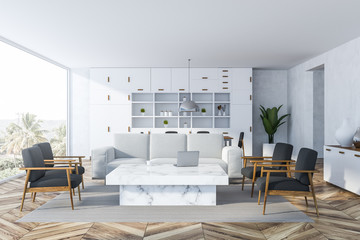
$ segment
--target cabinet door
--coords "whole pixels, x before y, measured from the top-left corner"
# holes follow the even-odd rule
[[[91,149],[106,146],[113,146],[113,133],[128,132],[128,128],[131,122],[131,109],[130,105],[92,105],[90,108],[90,143]]]
[[[216,92],[219,88],[219,84],[218,80],[200,79],[192,79],[190,83],[191,87],[190,88],[191,92]]]
[[[232,88],[233,90],[246,89],[252,89],[252,69],[250,68],[234,68],[231,73],[232,79]]]
[[[345,151],[340,148],[333,147],[329,147],[325,146],[324,159],[324,180],[343,188],[345,187],[344,172],[344,165],[347,156],[346,151]]]
[[[360,195],[360,185],[359,187],[360,177],[359,173],[360,169],[360,153],[356,151],[346,150],[345,151],[346,158],[344,164],[343,162],[344,168],[344,177],[345,189]]]
[[[154,92],[169,92],[171,89],[171,69],[169,68],[152,68],[151,71],[151,91]]]
[[[234,90],[233,88],[231,96],[231,103],[236,104],[252,104],[252,91],[251,89],[245,90]]]
[[[211,79],[214,80],[218,79],[218,68],[192,68],[191,67],[190,72],[191,79],[200,79],[207,80]]]
[[[239,105],[231,104],[230,108],[230,112],[231,116],[230,121],[231,136],[234,137],[233,142],[233,144],[237,143],[239,138],[240,132],[244,132],[244,138],[245,152],[248,156],[252,154],[252,105]]]
[[[148,68],[135,68],[131,69],[125,69],[128,71],[128,75],[130,83],[130,88],[131,92],[150,92],[150,69]]]
[[[171,87],[171,91],[174,92],[185,92],[189,91],[189,78],[188,73],[189,73],[187,68],[172,68],[171,71],[172,78]]]

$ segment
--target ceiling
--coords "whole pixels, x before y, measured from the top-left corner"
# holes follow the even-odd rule
[[[192,58],[192,67],[246,67],[286,69],[360,36],[360,0],[218,0],[51,0],[0,0],[0,36],[71,68],[92,67],[186,67],[187,59]]]

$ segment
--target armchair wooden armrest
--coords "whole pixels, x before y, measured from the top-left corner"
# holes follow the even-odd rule
[[[261,168],[266,167],[294,167],[297,165],[291,164],[293,165],[288,164],[284,165],[286,164],[257,164],[258,167],[263,167]]]
[[[85,156],[54,156],[54,158],[85,158]]]
[[[44,160],[44,162],[73,162],[77,160],[73,160],[67,159],[66,160],[62,159],[61,160],[59,159],[60,160],[53,159],[55,160],[50,160],[46,159],[48,160]]]
[[[272,156],[258,156],[260,157],[252,156],[244,156],[241,158],[246,159],[244,158],[249,159],[261,159],[268,158],[272,158]]]
[[[72,167],[59,167],[55,168],[51,167],[25,167],[23,168],[18,168],[21,170],[73,170],[76,168]]]
[[[255,163],[270,162],[278,163],[281,162],[287,162],[285,163],[295,162],[295,160],[250,160],[251,163]]]
[[[298,173],[319,173],[319,171],[317,170],[289,170],[291,169],[287,170],[271,170],[273,169],[269,170],[271,169],[268,170],[264,169],[263,172],[270,172],[268,173],[275,172],[289,172],[293,173],[291,172]]]

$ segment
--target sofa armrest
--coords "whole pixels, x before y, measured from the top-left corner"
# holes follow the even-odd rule
[[[241,170],[243,165],[242,164],[242,152],[240,148],[239,147],[231,146],[226,146],[228,147],[224,147],[222,151],[222,160],[224,160],[228,165],[228,174],[229,178],[238,178],[242,177]]]
[[[110,162],[115,159],[115,148],[113,147],[103,147],[96,149],[92,150],[91,156],[92,172],[92,178],[99,179],[105,179],[106,173],[106,165]]]

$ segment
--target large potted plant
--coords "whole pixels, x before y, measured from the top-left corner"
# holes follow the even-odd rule
[[[274,141],[274,136],[278,128],[286,122],[284,119],[289,116],[290,116],[290,114],[286,114],[280,117],[279,119],[278,114],[278,113],[281,108],[284,105],[280,105],[277,109],[276,107],[270,108],[265,109],[261,104],[260,106],[261,114],[260,116],[262,120],[264,127],[265,130],[268,135],[268,143],[264,143],[263,146],[263,156],[272,156],[273,151],[275,146]]]

